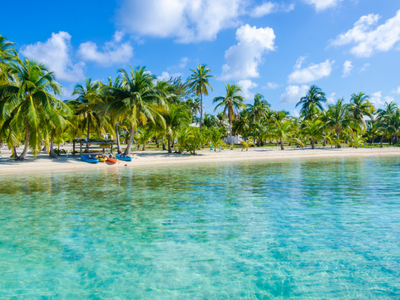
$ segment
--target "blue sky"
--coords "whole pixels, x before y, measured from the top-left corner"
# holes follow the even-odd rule
[[[311,84],[322,88],[331,102],[342,97],[349,101],[351,93],[366,92],[378,108],[388,101],[400,102],[400,58],[400,2],[393,0],[288,0],[282,1],[222,0],[173,0],[67,1],[41,1],[39,5],[32,1],[20,1],[18,6],[19,18],[15,20],[15,5],[10,1],[1,4],[3,13],[0,22],[0,33],[16,43],[21,55],[45,63],[53,70],[64,87],[63,99],[68,99],[75,84],[88,78],[105,81],[109,76],[116,77],[118,68],[144,66],[156,76],[182,75],[186,79],[190,74],[189,68],[194,68],[199,63],[206,63],[217,78],[211,82],[214,90],[205,100],[205,111],[213,112],[212,98],[224,94],[224,82],[240,84],[249,103],[256,92],[263,94],[275,109],[285,109],[296,115],[295,105]]]

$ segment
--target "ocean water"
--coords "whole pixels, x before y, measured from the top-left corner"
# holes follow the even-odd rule
[[[0,177],[0,299],[400,299],[400,157],[364,157],[311,160],[264,161],[243,163],[219,163],[172,167],[130,168],[38,174],[23,174]]]

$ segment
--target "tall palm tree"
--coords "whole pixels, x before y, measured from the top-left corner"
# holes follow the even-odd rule
[[[223,106],[224,108],[223,112],[228,115],[230,131],[230,136],[231,150],[233,150],[232,126],[232,122],[235,118],[236,115],[240,110],[245,108],[244,97],[240,94],[241,90],[239,86],[232,84],[225,84],[226,92],[226,96],[215,97],[213,100],[213,104],[219,103],[215,107],[214,111],[218,109],[219,107]]]
[[[61,86],[56,80],[53,73],[48,71],[48,69],[42,64],[25,59],[21,66],[11,62],[10,69],[10,74],[16,79],[0,87],[0,94],[5,95],[0,104],[0,122],[3,126],[7,126],[10,131],[14,133],[25,131],[25,146],[22,153],[19,157],[14,150],[17,160],[25,160],[29,147],[32,153],[35,157],[39,152],[43,134],[43,129],[47,129],[49,123],[56,128],[61,128],[65,126],[65,119],[62,114],[67,114],[69,110],[65,103],[55,98],[55,95],[61,95]]]
[[[322,121],[324,122],[326,126],[335,130],[337,140],[341,139],[339,134],[345,130],[350,130],[358,128],[354,121],[353,115],[349,112],[349,106],[344,103],[344,99],[339,99],[336,104],[330,105],[326,114],[322,117]],[[340,142],[337,147],[341,148]]]
[[[297,102],[296,107],[300,105],[301,105],[301,112],[300,110],[301,115],[305,116],[306,120],[311,118],[310,112],[314,110],[316,108],[320,110],[324,110],[323,105],[327,100],[325,96],[325,95],[320,88],[314,85],[312,86],[311,86],[306,96],[302,97],[298,103]]]
[[[254,98],[254,103],[252,104],[247,104],[247,109],[250,113],[250,118],[251,118],[253,122],[255,122],[259,123],[261,119],[266,119],[270,110],[270,104],[265,100],[264,96],[260,94],[256,94]]]
[[[349,110],[352,113],[355,120],[360,123],[361,126],[365,129],[367,128],[364,117],[368,115],[371,119],[373,118],[373,114],[375,110],[374,106],[369,101],[370,97],[362,92],[358,94],[352,94],[350,101]]]
[[[272,133],[275,137],[280,142],[281,150],[285,150],[284,143],[290,136],[293,130],[293,123],[292,121],[287,119],[282,119],[284,120],[275,120],[274,122],[274,126],[271,131]]]
[[[87,129],[87,139],[89,142],[91,131],[91,129],[96,129],[102,126],[101,114],[99,112],[99,106],[103,105],[104,103],[100,96],[100,90],[99,92],[100,82],[92,82],[91,78],[86,79],[85,85],[79,84],[76,85],[72,94],[73,96],[78,95],[77,99],[73,100],[67,101],[70,105],[74,107],[76,115],[80,117],[82,123],[82,127]],[[87,152],[89,149],[89,143],[87,143]]]
[[[201,108],[201,102],[200,98],[196,97],[197,98],[190,98],[186,100],[186,104],[191,110],[193,116],[196,116],[199,112],[200,114]]]
[[[192,69],[189,70],[194,73],[188,78],[188,80],[189,88],[198,96],[200,96],[200,130],[201,132],[203,113],[203,95],[208,95],[209,93],[208,89],[209,87],[212,92],[214,90],[213,89],[209,82],[210,78],[214,78],[216,77],[210,74],[208,74],[212,71],[206,67],[208,66],[204,64],[200,65],[199,63],[196,70]]]
[[[111,87],[106,87],[122,100],[115,104],[113,107],[118,114],[124,115],[130,126],[130,136],[127,147],[124,153],[125,155],[129,155],[131,150],[135,132],[140,128],[138,127],[145,125],[149,120],[154,123],[157,118],[165,126],[165,122],[160,113],[161,108],[166,108],[166,106],[162,92],[158,91],[154,86],[153,82],[156,78],[155,76],[146,71],[145,67],[133,69],[131,65],[129,72],[123,69],[118,70],[122,78],[122,89]]]

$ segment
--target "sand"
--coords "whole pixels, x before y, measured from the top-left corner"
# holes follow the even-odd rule
[[[133,162],[120,162],[114,166],[102,163],[92,165],[81,161],[79,155],[73,156],[62,156],[57,159],[50,159],[47,154],[42,153],[36,158],[29,154],[25,161],[16,161],[10,158],[11,152],[2,148],[1,153],[3,154],[0,160],[0,174],[38,172],[77,170],[109,168],[114,167],[141,167],[157,165],[202,164],[200,163],[232,162],[262,160],[280,160],[302,158],[346,157],[369,156],[400,156],[400,148],[389,147],[387,148],[347,148],[337,149],[328,147],[324,149],[290,149],[282,151],[277,148],[250,148],[249,151],[241,151],[240,149],[228,150],[224,150],[220,152],[216,152],[205,149],[197,152],[197,155],[181,154],[169,154],[165,151],[133,151],[134,157]]]

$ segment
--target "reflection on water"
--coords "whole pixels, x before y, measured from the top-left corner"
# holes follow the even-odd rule
[[[400,158],[369,158],[312,160],[292,160],[285,162],[229,163],[142,169],[104,169],[96,171],[22,175],[1,177],[0,194],[0,297],[9,298],[15,297],[30,298],[49,297],[70,299],[89,298],[206,299],[210,298],[289,299],[395,299],[400,297],[400,175],[399,168]]]

